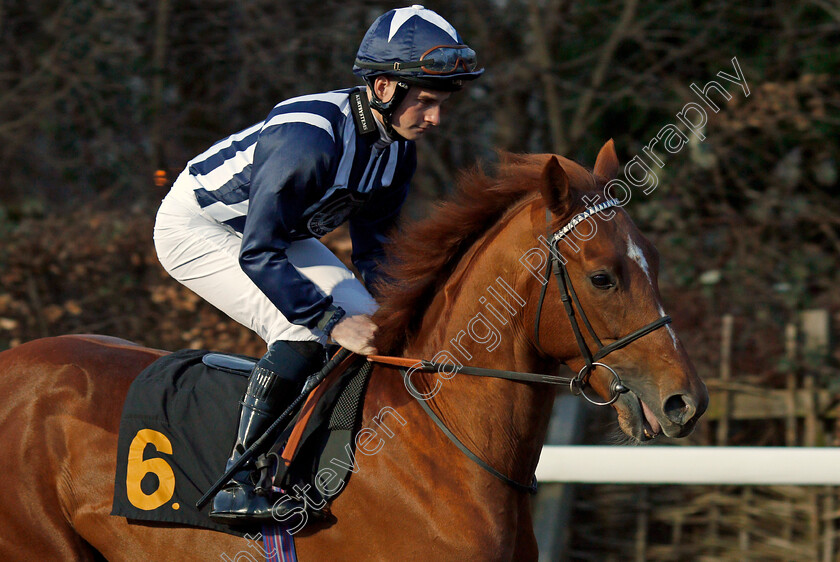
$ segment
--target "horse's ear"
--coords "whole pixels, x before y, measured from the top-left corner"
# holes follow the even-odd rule
[[[593,173],[608,180],[615,179],[618,172],[619,164],[615,149],[613,140],[609,139],[603,146],[598,153],[594,167]]]
[[[540,188],[547,206],[552,213],[556,215],[561,215],[565,213],[568,207],[570,195],[569,194],[569,179],[565,171],[559,162],[556,156],[552,155],[544,167],[542,173]]]

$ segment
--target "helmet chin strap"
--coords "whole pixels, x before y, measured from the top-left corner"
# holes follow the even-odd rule
[[[393,129],[392,122],[392,118],[393,114],[405,98],[410,88],[408,84],[400,80],[397,81],[394,93],[388,102],[382,101],[377,95],[374,88],[375,77],[367,77],[366,81],[371,91],[371,95],[370,106],[381,114],[386,133],[394,140],[405,140]]]

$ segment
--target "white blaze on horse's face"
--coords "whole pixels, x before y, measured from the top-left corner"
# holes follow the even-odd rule
[[[630,258],[638,264],[645,274],[652,287],[653,284],[653,280],[651,276],[649,264],[640,247],[634,242],[628,233],[627,241],[628,257]],[[670,325],[666,325],[665,327],[672,339],[673,344],[675,351],[677,348],[677,340],[674,332]],[[660,303],[658,310],[661,316],[665,316],[665,313]]]

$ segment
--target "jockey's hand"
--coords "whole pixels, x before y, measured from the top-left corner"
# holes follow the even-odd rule
[[[368,315],[355,315],[344,318],[335,325],[330,335],[333,341],[345,348],[355,353],[362,355],[371,355],[376,353],[376,349],[373,347],[372,342],[376,326]]]

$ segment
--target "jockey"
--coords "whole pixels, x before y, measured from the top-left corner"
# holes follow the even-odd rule
[[[473,52],[449,23],[435,12],[418,5],[387,11],[370,26],[359,48],[353,70],[367,85],[290,99],[277,104],[265,120],[222,140],[189,162],[160,206],[153,234],[160,263],[173,277],[238,322],[260,334],[269,349],[251,373],[242,406],[236,441],[228,465],[236,461],[298,394],[306,378],[323,364],[328,339],[360,355],[375,353],[371,343],[375,327],[370,318],[378,305],[367,290],[382,275],[379,267],[388,230],[395,224],[417,164],[414,141],[439,124],[441,104],[466,81],[482,75]],[[266,497],[256,495],[250,478],[253,462],[240,472],[215,496],[210,516],[217,520],[233,523],[271,519],[271,505]],[[364,285],[317,239],[349,220],[353,262],[360,273]]]

